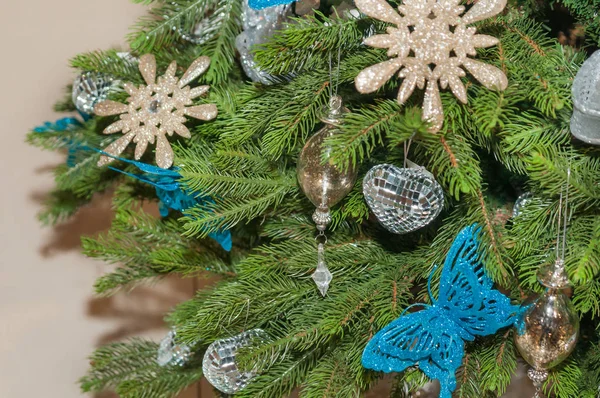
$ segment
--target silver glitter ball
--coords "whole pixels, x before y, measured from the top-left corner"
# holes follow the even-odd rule
[[[244,388],[256,375],[256,370],[242,371],[238,368],[236,360],[237,351],[241,348],[246,347],[252,344],[261,343],[269,340],[268,335],[262,329],[254,329],[242,333],[233,337],[214,341],[206,350],[203,360],[203,373],[210,384],[220,391],[226,394],[233,394]]]
[[[240,61],[246,75],[253,81],[262,83],[266,85],[274,83],[281,80],[260,69],[254,60],[254,55],[252,51],[255,46],[267,42],[273,35],[278,30],[282,29],[284,23],[291,14],[291,5],[282,5],[271,7],[261,10],[255,10],[250,7],[247,0],[244,0],[242,18],[243,31],[236,38],[235,44],[240,56]]]
[[[157,356],[156,360],[159,365],[163,367],[168,366],[184,366],[189,360],[191,356],[191,350],[189,346],[181,344],[177,344],[175,340],[176,332],[172,329],[161,341],[157,352]]]
[[[520,195],[515,202],[514,207],[513,205],[512,217],[518,217],[521,213],[522,215],[523,208],[533,199],[533,195],[531,192],[527,192]]]
[[[84,72],[75,79],[72,90],[72,100],[77,110],[85,114],[92,115],[94,114],[94,108],[96,104],[107,99],[108,94],[117,83],[114,78],[105,74],[96,72]]]
[[[572,88],[572,96],[574,109],[571,121],[571,132],[576,138],[589,144],[600,145],[600,50],[598,50],[587,60],[584,63],[575,77]]]
[[[363,181],[363,191],[365,199],[370,208],[384,227],[391,232],[399,234],[408,233],[424,227],[433,221],[441,212],[444,200],[443,190],[432,174],[423,168],[401,168],[387,164],[374,166],[367,174]]]

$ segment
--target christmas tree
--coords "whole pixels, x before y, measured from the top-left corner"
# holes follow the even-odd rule
[[[432,377],[442,382],[441,397],[495,397],[504,394],[522,356],[531,366],[530,376],[544,395],[559,397],[597,397],[600,383],[600,150],[600,63],[594,54],[600,39],[600,0],[519,1],[397,0],[313,1],[257,0],[135,0],[150,5],[149,15],[133,25],[127,51],[110,50],[81,54],[70,61],[79,74],[67,96],[54,107],[60,111],[80,114],[38,127],[27,136],[30,144],[67,153],[66,163],[56,169],[56,187],[39,218],[48,225],[65,221],[100,192],[111,191],[116,215],[108,233],[81,239],[85,255],[119,265],[95,283],[96,293],[108,294],[168,275],[216,278],[165,316],[172,331],[161,343],[137,339],[109,344],[92,353],[89,372],[80,380],[83,391],[115,390],[122,397],[171,397],[206,376],[220,393],[244,397],[286,397],[298,388],[302,397],[356,397],[375,386],[387,372],[394,371],[391,397],[411,396]],[[536,318],[536,309],[554,313],[554,323]],[[148,213],[142,203],[159,203],[160,217]],[[425,309],[410,307],[425,302]]]

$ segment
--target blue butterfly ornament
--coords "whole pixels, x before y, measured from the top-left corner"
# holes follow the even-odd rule
[[[432,305],[419,304],[426,308],[420,311],[403,315],[378,332],[368,343],[363,353],[362,363],[365,368],[386,372],[400,372],[411,366],[417,365],[430,379],[438,379],[441,387],[439,398],[450,398],[456,387],[455,371],[461,366],[464,353],[464,341],[473,341],[476,336],[484,336],[496,333],[499,329],[512,325],[517,321],[520,307],[512,305],[509,298],[493,288],[493,281],[487,276],[480,257],[478,236],[481,230],[475,224],[463,229],[454,240],[444,264],[440,281],[439,296],[436,301],[429,292]]]
[[[259,10],[280,5],[284,5],[293,3],[296,0],[249,0],[248,3],[251,8],[255,10]]]

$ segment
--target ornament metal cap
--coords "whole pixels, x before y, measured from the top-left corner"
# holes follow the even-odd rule
[[[539,268],[537,276],[539,283],[548,288],[553,289],[563,289],[569,287],[570,283],[567,275],[565,269],[565,264],[563,258],[557,258],[554,263],[543,266]]]
[[[589,144],[600,145],[600,50],[598,50],[587,60],[584,63],[575,77],[572,88],[573,110],[573,114],[571,120],[571,132],[576,138]]]
[[[333,125],[339,125],[342,120],[343,114],[349,112],[349,110],[343,106],[343,100],[341,96],[335,94],[330,97],[328,105],[321,109],[321,114],[319,118],[322,122]]]

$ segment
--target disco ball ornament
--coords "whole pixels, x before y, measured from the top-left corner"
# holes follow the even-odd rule
[[[571,120],[571,133],[580,140],[589,144],[600,145],[600,50],[598,50],[588,59],[584,63],[578,72],[574,80],[572,88],[573,112]]]
[[[518,217],[522,212],[524,208],[533,198],[533,194],[531,192],[527,192],[522,194],[517,198],[513,207],[512,213],[512,217]]]
[[[95,105],[107,99],[107,97],[113,87],[115,87],[118,83],[115,79],[108,75],[96,72],[84,72],[75,79],[72,90],[72,100],[77,110],[84,114],[93,115]]]
[[[383,226],[392,233],[402,234],[412,232],[429,224],[439,215],[443,207],[444,199],[443,190],[432,174],[422,167],[400,168],[393,165],[384,164],[373,167],[366,175],[363,181],[363,191],[365,199],[368,205]]]
[[[284,23],[291,14],[291,5],[279,5],[260,10],[253,9],[248,5],[248,0],[244,0],[243,5],[242,20],[243,30],[236,38],[235,45],[240,55],[240,61],[245,73],[252,81],[261,83],[267,85],[277,82],[279,79],[259,68],[254,59],[254,55],[252,51],[256,46],[264,43],[271,39],[275,32],[282,29]]]
[[[175,339],[176,335],[176,331],[172,330],[161,340],[157,353],[157,357],[156,360],[159,365],[163,367],[168,366],[183,366],[188,362],[192,355],[190,347],[186,345],[176,343]]]
[[[242,333],[232,337],[214,341],[206,350],[203,360],[203,373],[210,384],[220,391],[226,394],[233,394],[245,388],[248,384],[257,374],[255,369],[247,371],[243,371],[239,369],[236,361],[236,356],[239,349],[250,345],[263,343],[269,340],[268,334],[260,329],[254,329]]]

